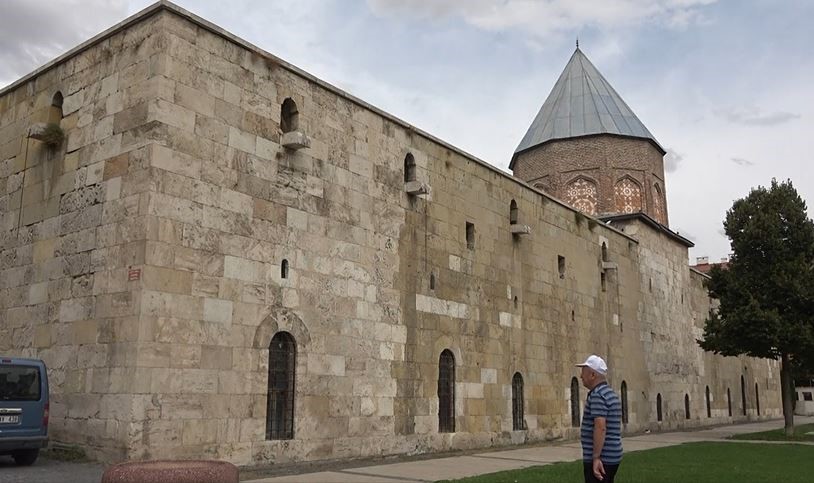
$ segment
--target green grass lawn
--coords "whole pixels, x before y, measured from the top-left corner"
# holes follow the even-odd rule
[[[781,441],[805,441],[814,442],[814,434],[805,434],[808,433],[814,433],[814,424],[806,424],[802,425],[795,425],[795,434],[791,437],[786,436],[783,429],[735,435],[730,439],[745,440]]]
[[[814,482],[814,445],[708,442],[686,444],[625,454],[616,479],[617,483],[634,482],[713,482],[717,483],[800,482]],[[470,483],[494,483],[583,482],[582,461],[535,467],[480,476],[455,481]]]

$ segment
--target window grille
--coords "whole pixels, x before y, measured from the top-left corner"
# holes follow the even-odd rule
[[[266,436],[267,440],[292,439],[294,431],[294,397],[296,354],[296,346],[293,338],[288,332],[278,332],[272,339],[269,349]]]
[[[581,419],[580,416],[580,405],[579,386],[579,382],[577,378],[573,377],[571,381],[571,421],[572,427],[579,427]]]
[[[512,406],[513,430],[525,430],[524,409],[523,378],[519,372],[514,374],[512,382]]]
[[[455,407],[455,361],[453,353],[449,350],[445,350],[440,354],[439,365],[438,394],[439,402],[439,432],[455,432],[455,419],[454,415]]]
[[[622,420],[623,424],[627,424],[629,422],[628,407],[628,394],[627,385],[625,381],[623,381],[621,387],[621,394],[622,416]]]
[[[705,396],[706,402],[707,417],[711,419],[711,404],[710,391],[709,386],[706,386]]]
[[[690,408],[690,402],[688,394],[685,394],[684,402],[685,410],[685,419],[690,419],[691,415]]]
[[[661,422],[663,420],[662,407],[662,398],[661,393],[657,394],[657,421]]]

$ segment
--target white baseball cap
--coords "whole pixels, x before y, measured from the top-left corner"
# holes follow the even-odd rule
[[[585,361],[585,362],[580,364],[576,364],[577,367],[588,367],[593,370],[602,375],[606,375],[608,369],[606,364],[604,360],[600,357],[596,355],[590,355]]]

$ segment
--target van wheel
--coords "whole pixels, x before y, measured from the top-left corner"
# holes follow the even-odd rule
[[[36,460],[39,453],[39,449],[31,449],[29,450],[22,450],[14,452],[12,456],[15,462],[19,466],[29,466],[33,464]]]

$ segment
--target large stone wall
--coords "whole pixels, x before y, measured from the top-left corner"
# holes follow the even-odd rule
[[[636,409],[650,415],[644,421],[656,421],[656,400],[660,393],[662,397],[663,420],[657,427],[667,429],[722,423],[744,418],[779,417],[783,414],[779,399],[779,365],[776,361],[758,360],[745,357],[720,357],[700,350],[696,342],[703,337],[703,324],[713,306],[705,285],[706,275],[687,268],[687,252],[685,247],[672,241],[667,234],[653,229],[640,221],[613,222],[613,224],[638,240],[640,291],[645,294],[638,309],[638,318],[641,322],[638,335],[646,355],[646,370],[649,376],[648,385],[637,391],[627,383],[632,397],[637,398]],[[742,404],[740,376],[743,376],[746,395],[746,410]],[[755,398],[755,383],[758,383],[761,412],[757,414],[757,402]],[[690,419],[686,418],[684,396],[690,397]],[[731,390],[732,418],[728,415],[727,389]],[[707,416],[706,387],[710,388],[710,417]]]
[[[52,438],[81,445],[98,458],[217,457],[244,464],[342,458],[478,447],[577,436],[570,415],[570,386],[575,362],[594,352],[607,356],[615,389],[626,381],[631,405],[629,431],[656,426],[652,399],[661,390],[672,411],[678,394],[692,393],[695,418],[689,423],[669,415],[661,425],[676,427],[726,421],[701,417],[700,392],[705,383],[720,390],[743,365],[756,374],[777,374],[762,361],[728,360],[702,353],[690,338],[710,303],[687,267],[686,248],[644,227],[627,234],[586,217],[514,179],[171,6],[164,4],[64,62],[0,96],[0,139],[2,143],[3,230],[1,319],[3,352],[44,358],[52,375]],[[64,175],[73,179],[42,214],[14,224],[25,189],[41,176],[36,159],[22,151],[28,126],[58,89],[66,96]],[[265,440],[268,346],[278,331],[290,332],[297,344],[293,440]],[[455,354],[456,433],[438,433],[438,356],[446,348]],[[311,148],[291,151],[280,146],[280,108],[286,97],[297,102],[300,128],[311,138]],[[511,381],[516,371],[523,375],[526,431],[512,431]],[[402,165],[407,152],[416,158],[418,180],[432,186],[428,197],[406,195]],[[532,227],[529,235],[511,235],[509,221],[510,200],[519,204],[519,223]],[[767,414],[777,414],[780,400],[774,385],[760,397]],[[474,249],[465,240],[466,222],[475,224]],[[665,283],[651,294],[646,280],[652,276]],[[679,291],[693,302],[680,304],[671,298]],[[288,277],[282,278],[282,260],[288,261]],[[566,258],[561,277],[557,257]],[[603,269],[602,243],[609,253]]]
[[[148,231],[146,212],[150,189],[149,168],[145,163],[151,152],[142,133],[127,121],[133,108],[157,108],[157,87],[151,78],[151,55],[158,50],[158,18],[151,17],[116,33],[17,86],[6,90],[0,97],[0,343],[0,353],[43,358],[48,365],[51,388],[50,434],[54,440],[86,446],[90,453],[106,458],[122,458],[128,454],[132,418],[140,411],[133,394],[150,392],[150,381],[141,379],[135,369],[139,357],[141,282],[129,281],[128,267],[139,267],[145,262],[145,241]],[[59,147],[50,148],[27,135],[31,126],[49,120],[58,122],[66,137]],[[52,100],[58,91],[63,95],[62,120],[52,115]]]

